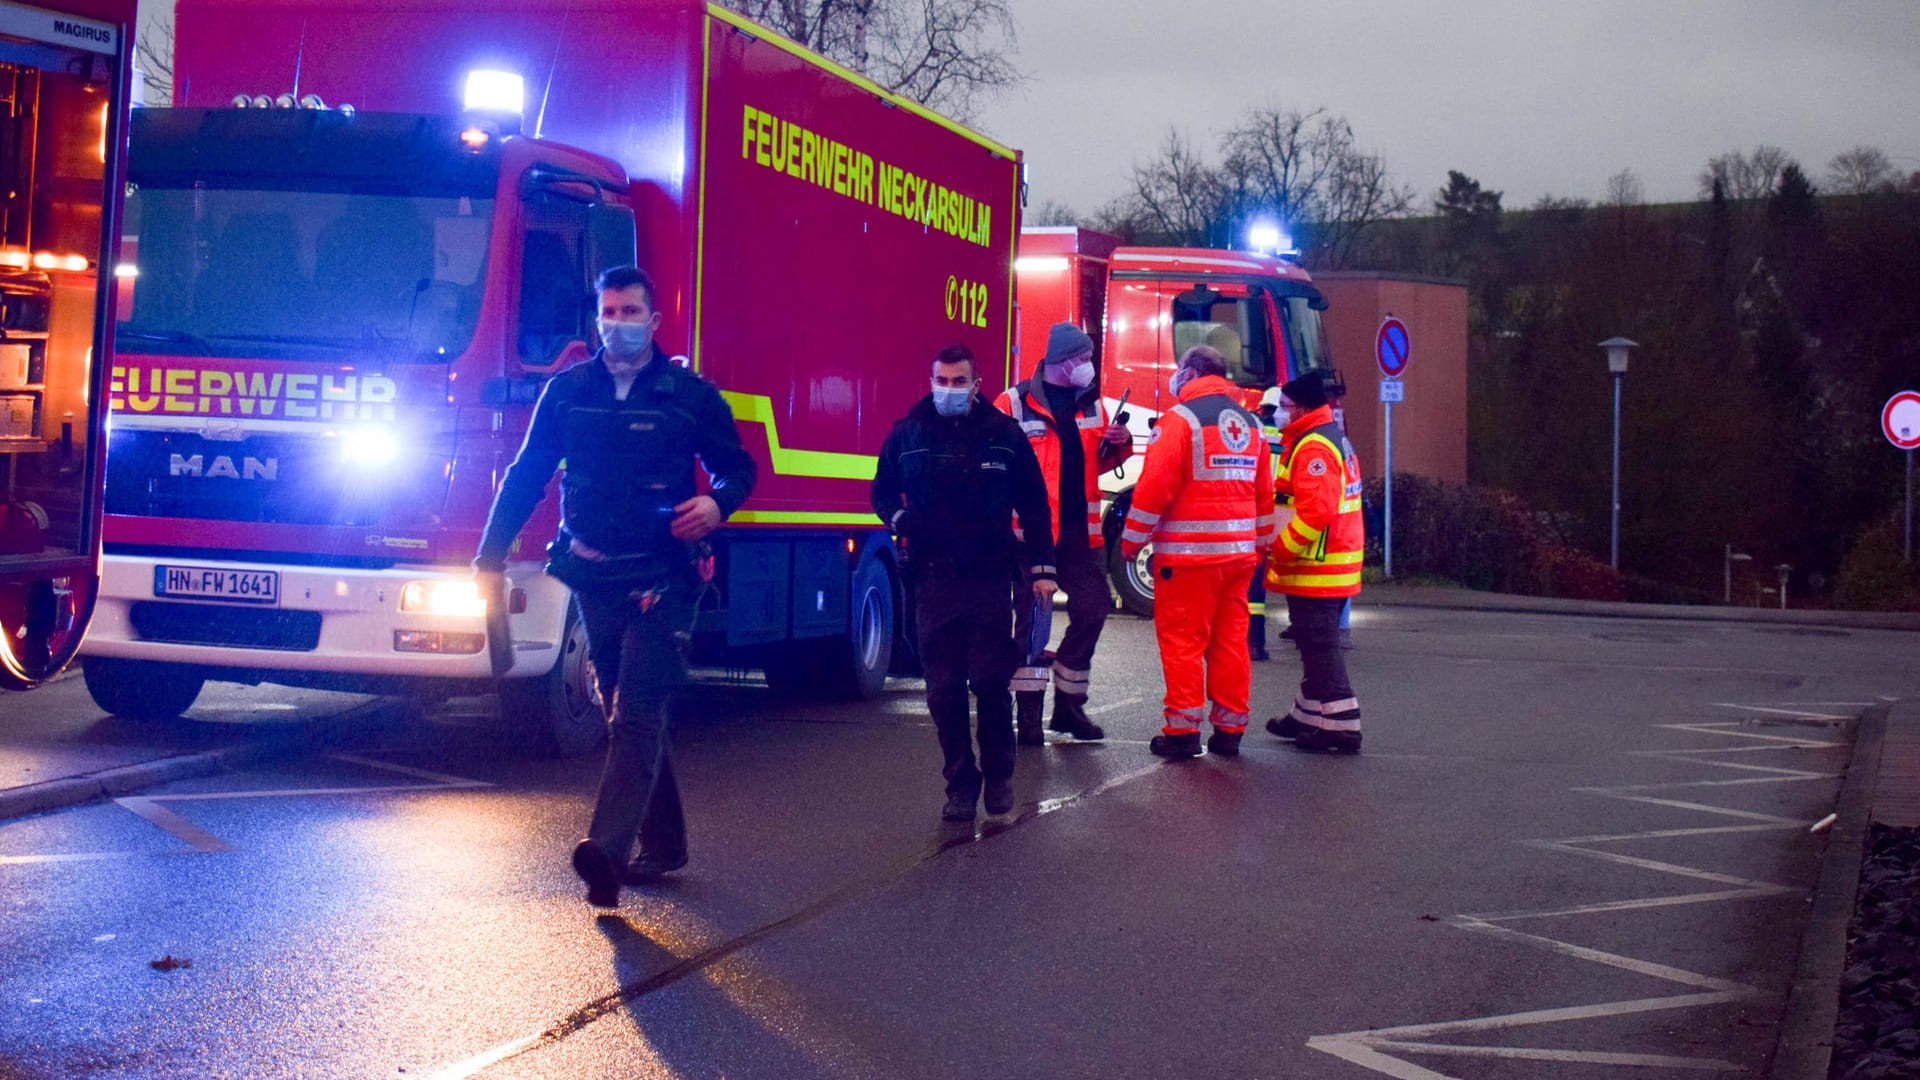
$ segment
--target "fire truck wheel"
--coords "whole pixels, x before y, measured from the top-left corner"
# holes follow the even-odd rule
[[[1124,557],[1117,544],[1109,548],[1109,575],[1122,608],[1142,618],[1151,619],[1153,615],[1153,586],[1149,562],[1152,549],[1150,544],[1144,546],[1137,557],[1130,560]]]
[[[508,680],[501,684],[501,707],[503,719],[529,735],[532,749],[539,755],[564,758],[584,755],[596,749],[607,734],[606,721],[588,652],[584,625],[575,606],[570,603],[559,657],[548,674],[532,678]]]
[[[838,685],[830,688],[841,698],[863,700],[875,698],[883,691],[891,663],[896,631],[895,591],[891,573],[880,559],[868,556],[854,574],[851,595],[851,623],[846,641],[835,643],[838,663],[834,672]]]
[[[204,678],[191,669],[171,664],[85,656],[82,660],[83,680],[90,696],[99,707],[110,714],[136,720],[154,722],[176,719],[189,709],[204,686]]]

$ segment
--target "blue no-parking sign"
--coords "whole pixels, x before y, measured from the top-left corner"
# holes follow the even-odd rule
[[[1382,372],[1387,378],[1397,379],[1406,371],[1410,357],[1410,337],[1406,326],[1402,321],[1390,315],[1382,321],[1376,335],[1376,357]]]

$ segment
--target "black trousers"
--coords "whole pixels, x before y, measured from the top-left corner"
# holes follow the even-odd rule
[[[680,796],[672,765],[669,732],[673,693],[685,680],[684,649],[692,618],[695,585],[675,580],[645,612],[627,588],[577,591],[598,686],[610,715],[607,757],[588,834],[618,863],[626,862],[637,833],[642,853],[666,856],[686,852],[687,838]]]
[[[1339,646],[1339,622],[1345,599],[1306,597],[1287,595],[1287,603],[1290,623],[1302,665],[1301,695],[1309,701],[1328,703],[1351,699],[1354,695],[1348,679],[1343,653]]]
[[[1258,645],[1264,649],[1267,635],[1267,621],[1266,617],[1267,593],[1265,586],[1265,577],[1268,555],[1263,553],[1255,568],[1248,589],[1249,617],[1248,640],[1250,645]]]
[[[1053,686],[1058,693],[1081,697],[1088,696],[1092,661],[1105,622],[1113,606],[1104,561],[1105,549],[1092,549],[1084,544],[1063,544],[1056,552],[1057,584],[1067,595],[1068,626],[1055,653],[1052,672]],[[1030,583],[1024,576],[1012,601],[1015,614],[1014,636],[1020,650],[1024,650],[1033,612]]]
[[[921,572],[916,583],[916,629],[926,684],[927,706],[936,728],[944,760],[943,774],[949,796],[978,796],[984,778],[994,780],[1011,777],[1015,761],[1012,698],[1009,685],[1018,661],[1012,631],[1009,572],[928,569]],[[977,701],[979,758],[976,766],[968,697],[970,692]]]

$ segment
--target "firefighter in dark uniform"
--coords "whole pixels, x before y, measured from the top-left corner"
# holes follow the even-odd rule
[[[895,425],[881,450],[870,492],[873,509],[900,540],[916,589],[916,629],[929,709],[943,753],[946,802],[942,816],[948,821],[971,821],[982,798],[989,815],[1012,810],[1015,751],[1011,680],[1019,660],[1012,632],[1011,584],[1022,571],[1031,579],[1033,597],[1050,597],[1054,590],[1053,542],[1047,528],[1030,528],[1016,539],[1012,517],[1040,523],[1050,519],[1047,491],[1036,456],[1018,424],[982,399],[972,352],[958,345],[942,350],[932,363],[932,390]],[[977,701],[979,758],[976,765],[969,715],[969,690]]]
[[[684,654],[701,586],[692,548],[748,498],[757,469],[740,443],[730,410],[715,387],[671,360],[652,338],[658,323],[652,282],[643,271],[631,266],[607,270],[597,282],[601,351],[546,382],[523,444],[498,490],[474,563],[489,603],[503,603],[502,572],[512,545],[563,461],[560,532],[550,548],[548,570],[575,591],[599,688],[610,715],[608,754],[588,835],[575,846],[573,862],[595,906],[615,906],[621,885],[647,883],[686,864],[687,837],[668,739],[670,696],[684,678]],[[708,474],[710,493],[697,493],[695,458]],[[637,833],[640,854],[626,864]]]

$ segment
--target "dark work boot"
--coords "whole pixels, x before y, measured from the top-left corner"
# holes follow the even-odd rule
[[[1225,756],[1238,756],[1243,732],[1237,731],[1232,732],[1216,730],[1209,736],[1205,746],[1209,753]]]
[[[1249,659],[1254,662],[1269,662],[1271,657],[1264,639],[1249,639],[1248,647]]]
[[[1173,735],[1163,734],[1154,736],[1150,741],[1150,750],[1154,755],[1170,759],[1181,759],[1197,757],[1202,753],[1201,739],[1199,731]]]
[[[575,847],[572,857],[572,864],[578,875],[588,886],[588,902],[596,907],[611,908],[617,906],[621,883],[619,870],[612,858],[599,843],[591,839],[582,839]]]
[[[1056,691],[1052,716],[1048,726],[1050,730],[1065,733],[1080,741],[1096,741],[1104,739],[1104,728],[1088,719],[1084,709],[1087,698],[1081,695],[1072,695]]]
[[[1269,719],[1265,726],[1268,732],[1282,739],[1296,739],[1303,733],[1312,729],[1289,713],[1281,716]]]
[[[991,816],[1004,815],[1012,810],[1015,802],[1012,779],[1007,777],[985,781],[983,796],[984,807],[987,814]]]
[[[634,886],[656,883],[666,875],[684,867],[688,861],[687,853],[682,850],[661,853],[645,852],[630,862],[623,874],[623,883]]]
[[[1299,750],[1323,753],[1359,753],[1362,742],[1362,733],[1358,731],[1334,731],[1311,727],[1307,727],[1295,740],[1294,745]]]
[[[1044,691],[1019,691],[1015,693],[1016,707],[1016,741],[1018,745],[1043,746],[1046,741],[1042,726],[1042,717],[1044,709]]]
[[[949,794],[942,812],[942,819],[949,822],[972,821],[976,816],[977,795],[969,794]]]

